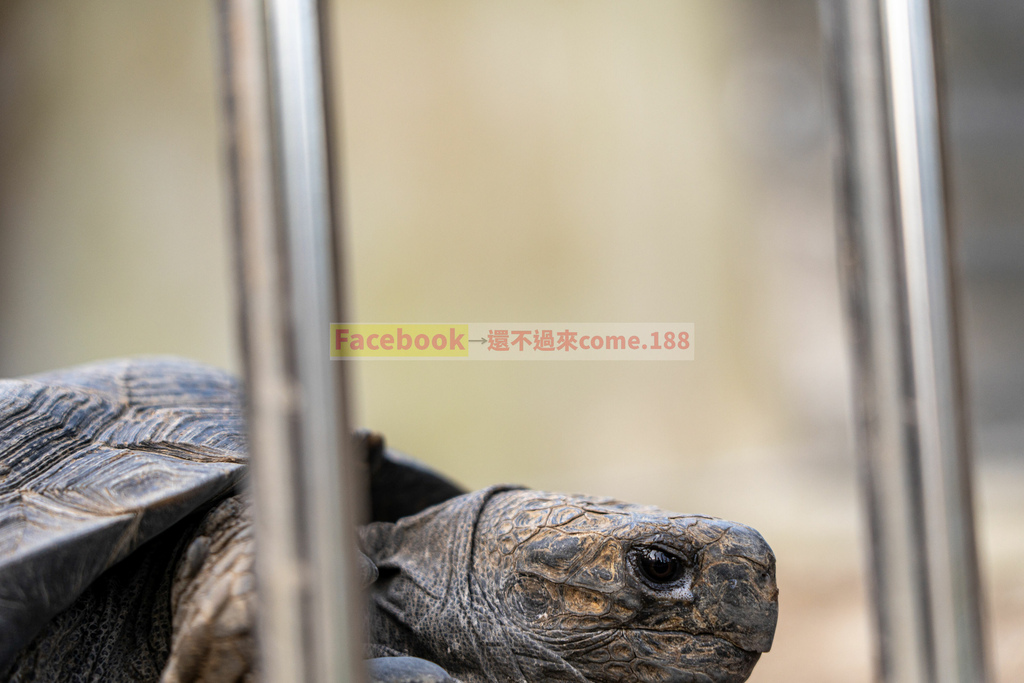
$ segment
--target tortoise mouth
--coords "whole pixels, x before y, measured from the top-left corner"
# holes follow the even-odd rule
[[[618,680],[657,681],[682,681],[726,683],[738,683],[746,681],[760,657],[761,652],[745,650],[714,634],[695,634],[683,631],[669,631],[645,628],[621,628],[616,635],[570,657],[570,663],[576,667],[590,680],[610,683]]]
[[[666,636],[674,636],[698,639],[713,639],[727,643],[745,652],[759,654],[770,650],[773,639],[774,631],[769,632],[751,633],[735,631],[694,632],[679,629],[661,629],[645,627],[623,627],[618,630],[624,631],[641,632]]]

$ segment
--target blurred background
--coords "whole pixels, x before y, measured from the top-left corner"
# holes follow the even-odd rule
[[[730,518],[758,527],[777,552],[781,607],[777,638],[750,680],[824,683],[871,680],[872,654],[864,585],[865,543],[850,435],[848,366],[835,264],[828,106],[815,3],[810,0],[609,2],[596,0],[449,1],[337,0],[332,8],[351,318],[358,321],[695,322],[696,361],[677,363],[365,363],[353,366],[355,423],[384,431],[392,445],[432,463],[471,488],[506,480],[554,490],[582,491]],[[214,8],[207,0],[5,0],[0,3],[0,376],[18,375],[100,358],[137,354],[178,354],[238,372]],[[1024,681],[1024,160],[1024,66],[1017,43],[1024,29],[1024,5],[1014,0],[943,0],[952,172],[977,470],[979,537],[995,681]]]

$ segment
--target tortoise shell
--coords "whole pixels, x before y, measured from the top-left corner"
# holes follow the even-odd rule
[[[16,380],[0,380],[0,672],[4,671],[47,621],[73,603],[104,571],[194,511],[234,488],[247,472],[243,398],[240,383],[225,371],[175,358],[144,358],[96,363]],[[381,435],[363,431],[357,435],[358,455],[366,461],[368,480],[368,521],[393,521],[464,493],[460,487],[409,457],[386,448]]]
[[[99,363],[22,379],[0,381],[0,670],[4,669],[50,618],[70,605],[102,572],[200,506],[232,488],[244,474],[246,459],[244,417],[238,382],[227,373],[178,359],[148,359]]]

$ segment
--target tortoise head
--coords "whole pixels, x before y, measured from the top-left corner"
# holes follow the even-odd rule
[[[520,490],[491,489],[455,499],[411,519],[421,543],[433,544],[428,562],[446,578],[437,583],[420,561],[389,563],[389,557],[377,557],[384,581],[375,591],[371,625],[375,636],[382,634],[394,650],[436,661],[462,680],[657,681],[736,683],[746,680],[761,653],[770,648],[778,616],[774,556],[761,535],[749,527],[703,516],[677,514],[603,499]],[[469,521],[444,513],[466,505],[476,495]],[[443,638],[433,637],[437,628],[445,629]],[[380,630],[381,614],[390,625]],[[394,629],[396,614],[403,627]],[[407,533],[402,545],[411,548]]]
[[[751,528],[707,517],[675,515],[653,508],[582,497],[572,497],[527,491],[512,491],[493,498],[482,514],[474,566],[502,611],[523,630],[530,631],[592,681],[745,681],[761,653],[770,649],[777,618],[777,595],[774,554],[759,534]]]

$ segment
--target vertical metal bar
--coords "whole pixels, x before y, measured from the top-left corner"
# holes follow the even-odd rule
[[[907,295],[920,450],[935,676],[936,682],[982,681],[985,673],[971,489],[969,447],[966,429],[951,261],[951,247],[944,189],[944,170],[932,9],[928,0],[886,0],[884,22],[888,58],[896,176],[899,195]]]
[[[942,140],[933,20],[927,0],[821,0],[822,14],[832,49],[840,159],[840,269],[846,293],[854,359],[858,441],[872,542],[872,579],[878,634],[879,671],[881,680],[912,683],[982,682],[986,678],[972,509],[970,473],[944,183]]]
[[[325,342],[329,322],[342,319],[340,278],[336,272],[334,201],[323,68],[322,19],[316,0],[219,0],[223,42],[243,351],[246,373],[260,608],[259,616],[260,674],[264,681],[336,682],[362,680],[360,619],[354,568],[354,521],[357,508],[340,365],[330,363]]]
[[[922,682],[928,679],[927,601],[922,552],[923,525],[916,474],[918,468],[909,425],[912,421],[905,398],[911,390],[904,367],[907,361],[903,322],[905,317],[895,211],[890,175],[890,151],[880,27],[876,3],[868,0],[823,0],[820,5],[831,38],[840,152],[840,180],[839,261],[852,337],[858,446],[870,528],[872,575],[881,681]]]

